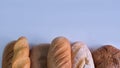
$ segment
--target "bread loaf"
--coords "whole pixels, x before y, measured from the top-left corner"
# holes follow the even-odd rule
[[[30,64],[29,51],[29,46],[26,38],[24,37],[20,37],[18,40],[13,42],[6,46],[6,47],[3,54],[3,59],[2,68],[30,68]]]
[[[50,68],[71,68],[72,64],[71,66],[71,51],[70,42],[68,41],[69,40],[64,37],[58,37],[56,38],[52,41],[52,42],[48,52],[47,63],[47,67]]]
[[[2,58],[2,68],[12,68],[12,59],[14,54],[13,49],[16,42],[17,41],[13,41],[11,42],[5,47]]]
[[[33,49],[32,47],[30,55],[31,63],[31,68],[47,68],[47,59],[48,51],[50,44],[41,44],[37,46],[33,46]]]
[[[120,68],[120,50],[116,48],[111,45],[104,45],[106,46],[101,46],[103,47],[99,48],[92,53],[95,65],[96,68]]]
[[[94,65],[91,53],[88,48],[84,43],[80,42],[75,42],[72,46],[72,62],[73,66],[71,67],[76,68],[94,68]]]

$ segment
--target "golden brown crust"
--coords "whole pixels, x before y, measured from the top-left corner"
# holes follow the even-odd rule
[[[2,64],[2,68],[30,68],[30,64],[29,53],[29,46],[26,38],[25,37],[21,37],[16,41],[14,41],[7,45],[4,50]]]
[[[48,63],[47,67],[50,68],[71,68],[71,52],[70,43],[66,38],[62,37],[58,37],[53,40],[49,49],[47,61],[48,62],[47,65]]]
[[[50,44],[41,44],[37,46],[33,46],[33,49],[32,47],[30,55],[31,63],[31,68],[47,68],[47,59],[48,51]]]
[[[12,68],[30,68],[30,64],[29,51],[29,46],[26,38],[24,37],[20,37],[17,41],[15,45],[14,44],[14,48],[13,52],[14,50],[14,55],[12,61]]]

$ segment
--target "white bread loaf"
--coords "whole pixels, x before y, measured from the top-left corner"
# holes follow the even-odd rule
[[[72,46],[72,60],[73,66],[71,67],[76,68],[94,68],[94,65],[91,53],[88,48],[84,43],[80,42],[75,42]]]

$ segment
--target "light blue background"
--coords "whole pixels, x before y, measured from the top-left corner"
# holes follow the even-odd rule
[[[16,39],[21,36],[25,36],[28,38],[29,42],[33,44],[46,43],[50,43],[52,39],[56,37],[57,36],[64,36],[71,40],[70,41],[74,42],[75,41],[82,41],[86,43],[89,47],[94,49],[95,48],[101,46],[105,44],[112,44],[116,46],[116,47],[120,47],[120,0],[0,0],[0,61],[2,61],[1,57],[2,57],[3,48],[4,48],[7,43],[11,41]],[[0,66],[1,68],[1,64]]]

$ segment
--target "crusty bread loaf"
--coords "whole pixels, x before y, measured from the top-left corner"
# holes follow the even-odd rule
[[[70,42],[64,37],[58,37],[56,38],[52,41],[52,42],[48,52],[47,63],[47,67],[50,68],[71,68],[71,51]]]
[[[12,61],[12,68],[30,68],[30,64],[29,51],[29,45],[26,38],[24,37],[20,37],[22,38],[19,38],[14,46],[14,50],[12,51],[14,51],[14,55]]]
[[[21,37],[15,42],[13,42],[9,45],[7,45],[4,51],[3,56],[3,63],[2,68],[30,68],[30,64],[29,51],[29,46],[26,38],[25,37]],[[6,59],[7,58],[9,59]],[[7,62],[8,61],[10,62]]]
[[[31,64],[31,68],[47,68],[47,59],[48,51],[50,44],[41,44],[37,46],[33,46],[33,48],[31,50],[30,54]]]
[[[116,48],[111,45],[104,45],[106,46],[101,46],[103,47],[96,49],[98,50],[93,51],[93,53],[92,53],[95,65],[95,68],[120,68],[120,50]]]
[[[14,54],[13,49],[14,45],[16,41],[13,41],[11,42],[5,47],[2,58],[2,68],[12,68],[12,58]]]
[[[72,60],[73,66],[71,67],[76,68],[94,68],[94,65],[91,53],[88,48],[84,43],[80,42],[75,42],[72,46]]]

